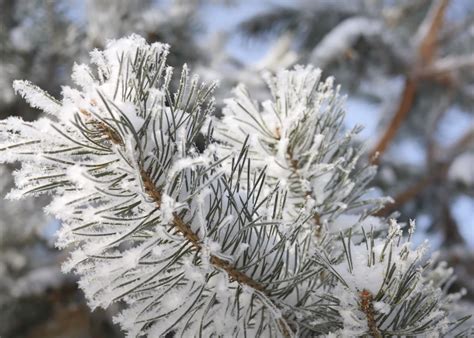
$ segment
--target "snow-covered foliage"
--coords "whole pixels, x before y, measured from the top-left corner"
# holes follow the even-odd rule
[[[303,209],[312,215],[311,221],[318,232],[327,230],[337,233],[359,223],[383,203],[386,199],[372,200],[364,199],[368,184],[375,174],[375,166],[359,166],[359,159],[362,154],[361,149],[354,148],[351,141],[361,128],[357,127],[342,136],[342,126],[344,115],[343,106],[344,100],[339,97],[339,89],[334,87],[332,77],[321,82],[321,71],[310,66],[306,67],[297,66],[294,70],[280,72],[274,77],[267,73],[266,78],[273,99],[263,102],[261,106],[251,98],[244,86],[239,86],[235,91],[235,98],[227,100],[223,112],[224,118],[215,122],[216,137],[224,143],[219,152],[225,154],[237,150],[249,137],[249,155],[255,167],[266,168],[267,179],[266,184],[273,188],[281,188],[286,200],[285,213],[290,219],[297,217]],[[373,224],[380,224],[377,219],[372,219]]]
[[[173,70],[165,63],[169,48],[161,43],[147,44],[143,38],[135,35],[128,38],[110,41],[104,51],[91,52],[91,65],[75,65],[72,78],[76,88],[64,87],[61,100],[57,100],[29,82],[17,81],[13,87],[32,105],[48,115],[34,122],[26,122],[18,118],[9,118],[0,122],[0,162],[22,162],[22,167],[15,173],[16,187],[8,196],[12,199],[47,193],[54,199],[45,210],[62,221],[56,246],[71,249],[71,254],[63,270],[76,272],[91,307],[107,307],[114,303],[123,304],[123,311],[115,318],[129,337],[144,336],[157,337],[173,331],[176,337],[205,336],[312,337],[322,335],[400,335],[445,333],[457,322],[449,317],[449,305],[458,296],[446,296],[443,290],[447,273],[426,264],[421,251],[411,249],[408,241],[402,245],[401,232],[394,220],[386,232],[386,220],[369,215],[381,203],[363,198],[375,169],[359,164],[360,151],[352,148],[351,139],[355,132],[341,133],[343,108],[331,80],[321,82],[319,70],[300,67],[267,78],[274,98],[262,104],[262,111],[240,87],[235,98],[228,101],[222,122],[212,119],[214,84],[204,85],[183,66],[177,88],[173,88]]]
[[[405,336],[434,336],[447,333],[450,329],[449,320],[446,313],[462,295],[462,293],[446,295],[446,289],[453,280],[452,269],[447,269],[444,263],[434,266],[433,260],[426,260],[427,242],[413,250],[410,240],[414,230],[414,222],[411,222],[408,232],[409,238],[403,239],[400,225],[392,219],[388,234],[385,238],[377,238],[373,231],[365,233],[362,241],[354,241],[352,237],[342,238],[343,256],[335,256],[331,258],[327,255],[318,255],[318,260],[335,277],[334,292],[337,296],[335,309],[340,313],[344,323],[343,328],[339,333],[343,336],[362,336],[368,331],[375,337],[404,335]]]

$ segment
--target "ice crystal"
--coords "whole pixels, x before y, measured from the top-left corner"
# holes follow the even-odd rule
[[[261,104],[253,101],[241,85],[236,89],[235,97],[227,100],[222,121],[212,118],[214,84],[201,84],[185,65],[178,80],[173,81],[173,70],[165,64],[169,46],[158,43],[147,44],[143,38],[135,35],[110,42],[103,51],[91,52],[91,65],[74,65],[72,79],[76,87],[64,87],[59,101],[27,81],[15,81],[15,90],[33,106],[48,114],[33,123],[12,117],[0,122],[0,162],[22,162],[22,167],[15,173],[16,189],[9,194],[10,198],[49,193],[53,198],[46,210],[63,222],[58,234],[57,247],[70,249],[70,255],[62,270],[77,273],[91,309],[120,303],[123,311],[114,319],[130,337],[145,336],[157,337],[172,332],[175,336],[272,337],[356,335],[401,335],[445,333],[454,322],[448,319],[449,305],[458,298],[443,293],[450,271],[425,264],[424,252],[401,240],[401,226],[372,215],[383,201],[364,198],[375,168],[360,164],[361,150],[351,143],[357,129],[346,133],[342,130],[343,104],[331,78],[321,82],[321,72],[311,67],[299,67],[266,77],[273,97]],[[201,147],[196,144],[197,135],[204,135]]]

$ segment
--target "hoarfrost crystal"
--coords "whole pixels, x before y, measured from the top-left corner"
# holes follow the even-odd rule
[[[169,46],[157,43],[148,45],[143,38],[133,35],[127,38],[110,41],[104,51],[91,52],[91,65],[74,65],[72,78],[76,88],[64,87],[61,100],[57,100],[27,81],[15,81],[15,90],[33,106],[48,114],[33,123],[12,117],[0,122],[0,159],[1,163],[22,162],[22,167],[15,173],[16,189],[9,194],[11,198],[48,193],[54,198],[46,210],[62,221],[57,243],[58,248],[69,248],[70,254],[62,269],[77,274],[91,308],[120,304],[122,312],[114,319],[130,337],[143,336],[156,337],[173,332],[175,336],[272,337],[314,336],[443,334],[457,323],[449,315],[450,305],[460,297],[445,294],[443,287],[450,281],[450,272],[441,265],[434,269],[424,261],[422,250],[412,250],[409,242],[402,242],[399,224],[372,215],[385,201],[364,198],[376,168],[361,164],[362,151],[350,142],[359,129],[344,133],[342,129],[343,103],[331,78],[322,82],[320,70],[301,66],[266,77],[273,97],[261,104],[252,100],[242,85],[236,89],[234,98],[227,100],[222,120],[213,119],[214,101],[212,94],[215,84],[202,84],[185,65],[177,82],[166,60]],[[198,135],[204,140],[200,147],[195,143]]]

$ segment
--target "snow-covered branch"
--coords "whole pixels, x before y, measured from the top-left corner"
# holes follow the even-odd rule
[[[169,46],[158,43],[147,44],[143,38],[135,35],[127,38],[110,41],[104,51],[91,52],[91,65],[75,65],[72,77],[76,87],[64,87],[59,101],[28,82],[15,81],[15,90],[33,106],[47,112],[47,116],[34,122],[26,122],[18,118],[9,118],[0,122],[0,162],[21,161],[22,167],[15,173],[16,187],[8,196],[15,199],[30,195],[50,194],[53,198],[46,210],[62,221],[56,246],[72,250],[62,269],[76,273],[91,307],[107,307],[114,303],[123,305],[122,312],[114,319],[130,337],[145,336],[158,337],[172,332],[177,336],[210,336],[309,337],[333,334],[408,335],[422,333],[445,333],[456,321],[449,318],[449,306],[458,296],[446,296],[442,288],[449,273],[441,272],[440,282],[432,275],[436,273],[423,259],[423,250],[411,250],[409,239],[402,244],[401,230],[394,220],[388,228],[386,220],[372,215],[387,199],[368,199],[368,185],[376,168],[359,162],[361,150],[351,145],[358,128],[346,133],[342,129],[344,107],[331,78],[321,82],[321,70],[300,66],[266,77],[273,97],[261,104],[252,100],[243,86],[237,87],[234,98],[227,100],[223,120],[213,119],[214,100],[211,95],[216,84],[204,84],[184,66],[178,81],[172,81],[174,71],[165,63]]]

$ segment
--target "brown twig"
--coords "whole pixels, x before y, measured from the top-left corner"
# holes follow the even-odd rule
[[[265,290],[265,286],[259,283],[238,270],[231,264],[214,255],[210,255],[210,261],[214,266],[227,272],[231,279],[232,280],[249,286],[257,290],[264,292]],[[190,242],[193,247],[196,251],[201,251],[202,247],[200,238],[197,234],[193,232],[189,225],[174,211],[172,224],[177,231],[182,234],[185,239]],[[162,195],[159,189],[156,187],[148,173],[142,168],[141,171],[141,177],[145,188],[145,192],[152,198],[158,208],[161,208]]]
[[[376,164],[380,158],[380,156],[384,153],[388,146],[395,136],[402,123],[410,110],[413,104],[415,98],[416,90],[416,81],[408,76],[405,81],[405,86],[401,98],[400,103],[391,121],[387,127],[383,135],[372,152],[369,157],[372,163]]]
[[[434,0],[432,5],[425,18],[421,24],[417,33],[416,36],[419,42],[418,49],[419,62],[426,64],[430,63],[434,58],[437,50],[439,33],[443,25],[445,11],[449,3],[449,0]]]
[[[474,70],[474,54],[467,54],[465,55],[452,55],[444,57],[432,62],[427,66],[420,70],[417,76],[421,78],[438,77],[445,76],[452,72],[459,71],[465,69],[470,70]]]
[[[375,318],[375,312],[373,302],[373,295],[369,291],[365,289],[359,293],[360,301],[359,305],[362,312],[366,315],[368,327],[370,332],[373,337],[378,338],[382,338],[382,335],[380,331],[377,326]]]
[[[438,45],[438,35],[443,23],[444,13],[450,0],[436,0],[433,4],[421,25],[416,35],[418,43],[417,54],[417,59],[414,66],[411,71],[407,76],[399,105],[385,131],[373,150],[370,154],[370,159],[372,163],[376,164],[391,142],[394,138],[413,105],[416,95],[419,69],[425,67],[431,63],[435,57]]]

